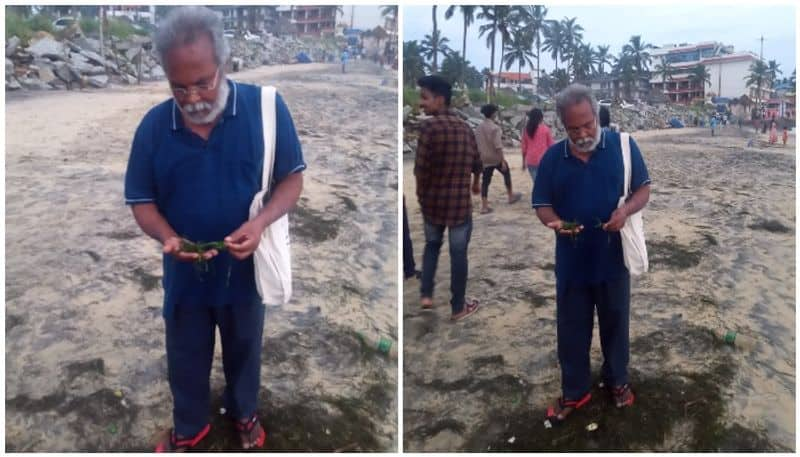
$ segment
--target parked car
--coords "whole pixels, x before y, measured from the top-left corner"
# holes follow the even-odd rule
[[[76,19],[72,17],[62,17],[52,22],[53,29],[57,31],[62,30],[71,26],[76,22]]]
[[[235,30],[231,29],[225,29],[223,33],[224,37],[231,39],[233,39],[235,36]]]
[[[608,108],[610,108],[612,104],[612,101],[608,99],[606,99],[598,101],[598,105],[600,106],[604,106]]]

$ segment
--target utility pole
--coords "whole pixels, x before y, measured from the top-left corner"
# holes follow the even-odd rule
[[[351,11],[350,26],[351,31],[354,27],[354,11],[355,5],[354,5],[352,6],[351,7]]]

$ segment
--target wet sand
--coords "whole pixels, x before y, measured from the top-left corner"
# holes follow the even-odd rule
[[[160,246],[140,232],[123,200],[123,179],[133,133],[146,110],[169,96],[164,83],[78,93],[55,92],[8,97],[6,116],[6,451],[149,450],[156,432],[171,425],[171,396],[167,382],[163,331]],[[229,76],[235,80],[275,85],[291,109],[308,165],[302,197],[292,215],[294,298],[289,305],[267,309],[259,412],[268,434],[268,450],[395,450],[397,445],[397,366],[363,345],[354,332],[372,332],[397,339],[396,304],[397,73],[360,62],[342,76],[337,65],[317,64],[261,68]],[[213,414],[213,430],[201,446],[209,450],[238,449],[232,425],[219,414]],[[213,409],[218,411],[224,381],[218,344],[211,380]]]
[[[488,195],[495,212],[479,215],[480,196],[473,197],[473,232],[469,250],[468,298],[479,298],[483,308],[457,325],[449,322],[449,257],[445,243],[438,263],[434,311],[419,310],[419,281],[404,281],[404,449],[413,451],[456,450],[644,450],[663,451],[730,450],[794,450],[795,444],[795,147],[793,134],[788,148],[745,148],[747,135],[730,126],[712,139],[707,129],[682,129],[633,133],[643,152],[653,183],[650,203],[644,213],[651,272],[632,281],[630,377],[638,397],[633,409],[617,412],[598,388],[594,389],[595,399],[560,428],[545,430],[542,419],[546,408],[560,393],[560,372],[556,355],[554,235],[539,222],[529,204],[532,185],[529,175],[521,170],[518,150],[506,150],[515,189],[525,195],[521,203],[508,206],[501,177],[495,175]],[[408,206],[415,258],[420,269],[424,238],[413,178],[413,156],[404,155],[404,192]],[[736,330],[757,340],[753,349],[726,346],[713,332],[723,328]],[[592,344],[592,372],[597,379],[602,358],[596,326]],[[594,433],[584,429],[592,421],[600,426]]]

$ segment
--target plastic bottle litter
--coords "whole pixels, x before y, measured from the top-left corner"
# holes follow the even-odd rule
[[[357,332],[357,334],[364,344],[382,354],[392,360],[397,360],[397,346],[392,339],[373,334],[362,332]]]
[[[722,341],[729,345],[744,349],[753,349],[757,345],[757,341],[748,335],[744,335],[734,330],[723,329],[718,331],[718,335]]]

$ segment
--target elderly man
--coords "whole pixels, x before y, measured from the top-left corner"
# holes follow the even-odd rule
[[[632,193],[622,207],[616,208],[624,185],[624,170],[619,133],[599,128],[597,103],[588,87],[573,84],[559,94],[556,101],[557,112],[569,138],[551,146],[542,158],[533,193],[533,205],[541,222],[556,232],[557,345],[562,377],[562,397],[548,409],[547,418],[551,423],[563,421],[570,413],[586,404],[591,399],[590,356],[594,309],[597,309],[600,338],[604,362],[602,366],[603,383],[609,387],[618,408],[633,405],[634,396],[628,380],[630,279],[624,263],[619,232],[629,215],[641,210],[649,200],[650,179],[641,154],[635,142],[630,140],[632,171],[630,188]]]
[[[478,301],[466,303],[465,296],[468,273],[467,251],[472,231],[470,184],[470,174],[473,174],[472,193],[479,193],[479,177],[482,167],[473,132],[469,126],[449,109],[452,95],[451,85],[440,76],[431,75],[419,78],[420,94],[420,106],[425,113],[433,117],[421,123],[415,162],[416,190],[424,220],[425,244],[421,284],[421,308],[427,309],[433,308],[434,279],[445,229],[448,230],[451,266],[451,319],[456,322],[474,313],[478,307]]]
[[[264,229],[295,206],[302,188],[302,172],[305,168],[300,145],[289,110],[280,96],[276,96],[276,144],[271,198],[256,217],[248,220],[251,201],[262,185],[263,146],[260,87],[232,82],[225,77],[224,67],[230,52],[223,35],[222,22],[213,11],[200,7],[175,8],[161,24],[154,40],[173,97],[151,109],[141,121],[134,138],[125,179],[125,199],[142,231],[163,244],[164,316],[169,383],[173,396],[173,428],[157,446],[156,451],[181,451],[195,446],[209,431],[208,417],[210,406],[209,379],[215,341],[215,326],[220,330],[226,384],[223,401],[239,432],[243,449],[263,446],[266,434],[257,417],[257,400],[260,383],[260,358],[265,307],[255,285],[253,255]],[[183,240],[206,241],[224,240],[225,250],[211,250],[202,255],[209,268],[197,269],[198,253],[184,252]]]

